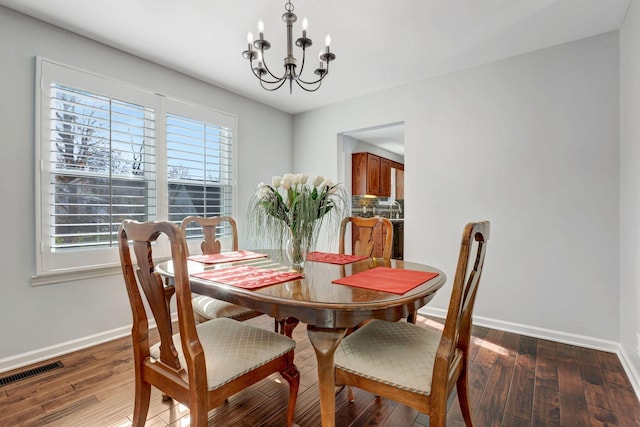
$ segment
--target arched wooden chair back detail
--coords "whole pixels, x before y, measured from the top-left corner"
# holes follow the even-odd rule
[[[132,334],[134,338],[134,350],[135,360],[144,360],[149,357],[148,321],[143,301],[143,294],[151,310],[160,338],[160,361],[177,374],[185,373],[178,360],[177,351],[172,340],[173,333],[169,301],[165,294],[165,286],[161,276],[155,272],[151,243],[156,241],[161,234],[167,234],[170,240],[172,258],[179,259],[186,256],[186,246],[182,238],[176,234],[176,229],[167,223],[141,224],[127,221],[121,225],[119,232],[119,246],[120,258],[128,294],[132,310],[133,321]],[[179,264],[175,272],[176,280],[188,280],[188,274],[185,267]],[[133,242],[134,259],[131,254],[128,240]],[[141,345],[136,345],[135,337],[141,338]],[[137,261],[137,268],[134,273],[134,266]],[[145,294],[139,293],[141,288]],[[184,323],[189,323],[187,318]]]
[[[132,335],[135,372],[135,397],[133,423],[136,427],[144,425],[148,412],[152,385],[159,389],[166,395],[190,408],[190,425],[200,427],[207,425],[208,411],[224,403],[225,399],[278,371],[289,384],[289,403],[286,417],[288,426],[292,426],[299,383],[299,374],[293,362],[295,342],[287,337],[229,319],[217,319],[197,325],[193,313],[187,263],[187,248],[183,233],[175,224],[168,222],[150,222],[144,223],[128,220],[121,224],[118,234],[120,259],[133,317]],[[165,294],[163,279],[155,270],[152,251],[154,242],[163,234],[168,237],[171,249],[178,320],[178,333],[174,335],[169,304]],[[145,301],[149,307],[158,329],[160,343],[152,344],[149,339],[149,321],[145,309]],[[254,351],[249,354],[246,349],[249,345]]]
[[[339,253],[344,254],[346,249],[345,238],[348,224],[351,223],[352,247],[352,251],[353,255],[390,259],[392,255],[393,235],[393,225],[388,219],[380,217],[365,218],[359,217],[345,217],[341,223],[340,230]]]
[[[230,226],[232,235],[231,246],[232,251],[238,251],[238,233],[236,221],[231,217],[213,217],[189,216],[184,218],[181,224],[181,228],[186,237],[188,234],[188,230],[192,223],[197,224],[202,231],[204,238],[200,245],[202,254],[216,254],[221,252],[222,248],[218,232],[219,228],[227,224]]]
[[[463,233],[457,266],[446,319],[442,331],[405,322],[388,322],[373,320],[343,340],[335,354],[336,372],[336,383],[358,387],[402,403],[430,415],[430,426],[441,427],[446,425],[447,398],[455,387],[463,417],[467,426],[473,426],[468,391],[468,367],[473,309],[483,269],[490,226],[488,221],[467,224]],[[349,390],[349,400],[353,401],[353,395]]]
[[[225,224],[229,224],[231,231],[231,251],[238,251],[238,233],[236,221],[231,217],[212,217],[188,216],[183,219],[180,228],[186,236],[192,224],[197,224],[202,231],[203,239],[200,246],[203,255],[216,254],[221,253],[222,247],[219,231]],[[241,321],[253,318],[263,314],[248,308],[202,295],[194,293],[192,303],[196,320],[202,322],[216,318],[226,317]]]

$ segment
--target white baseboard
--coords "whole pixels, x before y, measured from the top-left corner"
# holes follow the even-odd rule
[[[104,343],[125,336],[130,335],[131,327],[127,326],[92,335],[52,346],[28,352],[2,359],[0,359],[0,373],[9,371],[33,364],[96,345]]]
[[[0,360],[0,373],[9,371],[37,363],[64,355],[72,352],[77,351],[130,335],[131,331],[131,325],[122,327],[67,342],[5,358]],[[155,328],[155,320],[149,319],[149,328]],[[177,322],[177,312],[172,313],[172,320]]]
[[[640,377],[634,367],[620,343],[586,336],[509,322],[473,315],[473,324],[489,328],[552,341],[613,353],[618,356],[637,396],[640,400]],[[418,311],[421,314],[445,319],[446,315],[446,310],[437,308],[424,307]]]
[[[630,359],[627,354],[620,345],[617,354],[625,371],[627,374],[638,399],[640,399],[640,376],[632,363],[630,363]]]

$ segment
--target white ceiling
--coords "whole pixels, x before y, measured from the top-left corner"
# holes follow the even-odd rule
[[[350,131],[343,134],[361,141],[363,141],[404,157],[405,152],[404,147],[404,123],[395,123],[371,128]]]
[[[0,4],[195,77],[292,114],[301,112],[475,65],[619,29],[631,0],[311,0],[292,0],[300,22],[304,16],[309,20],[308,36],[315,42],[310,52],[314,69],[326,34],[330,33],[337,60],[331,63],[331,72],[318,92],[308,93],[295,87],[292,96],[285,87],[276,92],[267,92],[260,87],[241,54],[246,48],[246,32],[257,33],[256,23],[261,18],[265,24],[265,36],[273,45],[265,56],[271,70],[280,69],[285,53],[285,26],[281,19],[286,0],[0,0]],[[295,27],[294,38],[300,37],[300,27]]]

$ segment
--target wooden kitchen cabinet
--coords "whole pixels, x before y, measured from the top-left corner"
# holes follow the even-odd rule
[[[392,162],[389,160],[384,158],[380,158],[380,177],[379,196],[386,197],[391,197],[391,182]]]
[[[377,196],[388,197],[391,195],[391,169],[392,161],[370,153],[362,152],[362,153],[352,153],[352,195],[365,195],[365,194]]]
[[[395,174],[395,200],[404,200],[404,164],[397,162],[391,162],[392,173]]]
[[[402,169],[396,169],[395,190],[395,196],[396,200],[404,200],[404,170]]]
[[[380,159],[378,156],[367,154],[366,169],[364,172],[366,177],[366,185],[365,194],[378,195],[379,190],[380,186]]]

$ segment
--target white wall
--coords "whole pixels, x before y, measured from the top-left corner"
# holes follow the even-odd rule
[[[640,176],[640,78],[640,5],[637,1],[631,3],[620,33],[620,135],[621,175],[620,182],[621,204],[620,231],[620,342],[633,367],[636,383],[640,383],[640,356],[637,349],[640,329]]]
[[[496,326],[598,347],[614,348],[619,339],[619,214],[618,33],[614,32],[454,73],[294,116],[294,164],[297,169],[337,177],[337,133],[394,122],[405,122],[405,259],[432,264],[453,275],[463,225],[468,221],[490,219],[492,227],[485,272],[476,307],[476,318]],[[444,309],[448,301],[450,287],[445,287],[428,308]]]
[[[2,72],[0,83],[0,139],[3,149],[0,171],[1,192],[0,199],[5,203],[0,213],[0,223],[4,224],[0,269],[2,273],[0,304],[0,371],[25,362],[81,344],[107,338],[112,334],[128,332],[131,316],[123,281],[120,275],[78,282],[32,287],[31,278],[35,271],[34,212],[34,114],[35,56],[39,55],[74,66],[159,91],[168,95],[206,105],[238,116],[239,174],[238,184],[239,220],[243,217],[249,195],[258,183],[292,168],[292,119],[289,115],[172,71],[17,13],[0,6],[0,61]]]

